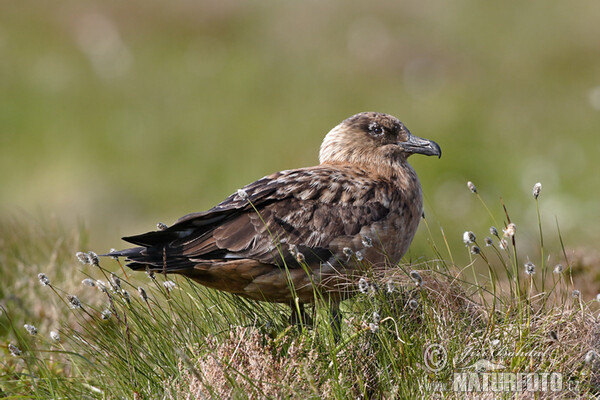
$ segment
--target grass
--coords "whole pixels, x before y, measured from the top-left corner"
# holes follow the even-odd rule
[[[598,368],[600,364],[600,334],[595,326],[597,306],[574,287],[570,263],[564,248],[544,249],[542,223],[533,229],[539,233],[541,248],[535,256],[520,255],[518,237],[528,234],[526,227],[511,228],[508,210],[498,234],[482,240],[470,231],[465,234],[465,249],[452,249],[445,238],[441,247],[431,234],[432,259],[383,269],[366,265],[364,277],[354,283],[360,292],[342,304],[343,322],[339,339],[330,322],[326,307],[316,307],[313,328],[288,325],[289,309],[281,305],[255,302],[204,288],[180,277],[124,272],[117,261],[78,254],[84,264],[79,274],[73,274],[76,250],[87,247],[82,230],[65,231],[53,220],[29,224],[22,217],[7,221],[1,252],[11,285],[2,297],[0,323],[3,358],[0,368],[0,394],[7,398],[132,398],[136,399],[253,398],[429,398],[435,395],[463,399],[463,389],[475,390],[490,378],[488,391],[468,393],[473,396],[512,398],[516,393],[490,391],[502,387],[494,373],[541,374],[560,378],[560,391],[520,391],[521,398],[590,397],[598,394]],[[452,254],[465,251],[472,260],[465,265],[451,264]],[[48,281],[25,272],[24,265],[35,265]],[[561,269],[550,264],[551,256],[561,260]]]

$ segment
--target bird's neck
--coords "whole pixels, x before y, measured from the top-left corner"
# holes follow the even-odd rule
[[[396,186],[413,189],[420,191],[420,184],[416,172],[412,167],[405,159],[401,160],[387,160],[384,162],[368,158],[364,160],[354,158],[351,162],[338,160],[324,162],[322,165],[328,165],[336,167],[349,168],[353,168],[368,174],[375,179],[388,182]]]

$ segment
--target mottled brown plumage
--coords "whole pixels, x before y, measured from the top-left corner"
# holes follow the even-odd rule
[[[326,135],[320,150],[320,165],[311,167],[274,173],[244,187],[210,210],[186,215],[166,229],[124,238],[139,247],[111,253],[112,256],[125,256],[131,269],[147,269],[185,275],[206,286],[258,300],[292,303],[297,296],[302,304],[315,301],[315,288],[325,297],[338,302],[348,290],[348,278],[365,265],[398,262],[410,245],[423,212],[421,187],[415,171],[407,162],[408,156],[415,153],[441,156],[440,147],[434,142],[412,136],[400,121],[390,115],[370,112],[355,115],[343,121]]]

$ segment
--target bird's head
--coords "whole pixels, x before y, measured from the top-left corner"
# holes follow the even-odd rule
[[[332,129],[325,137],[320,149],[320,163],[346,163],[363,165],[404,163],[407,158],[413,154],[435,155],[441,158],[441,150],[438,144],[433,141],[414,136],[397,118],[387,114],[372,112],[363,112],[348,118]]]

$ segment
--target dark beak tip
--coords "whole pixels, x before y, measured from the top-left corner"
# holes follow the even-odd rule
[[[435,152],[433,153],[436,155],[438,155],[438,159],[441,158],[442,154],[442,151],[440,146],[434,141],[430,141],[431,145],[433,148]]]

